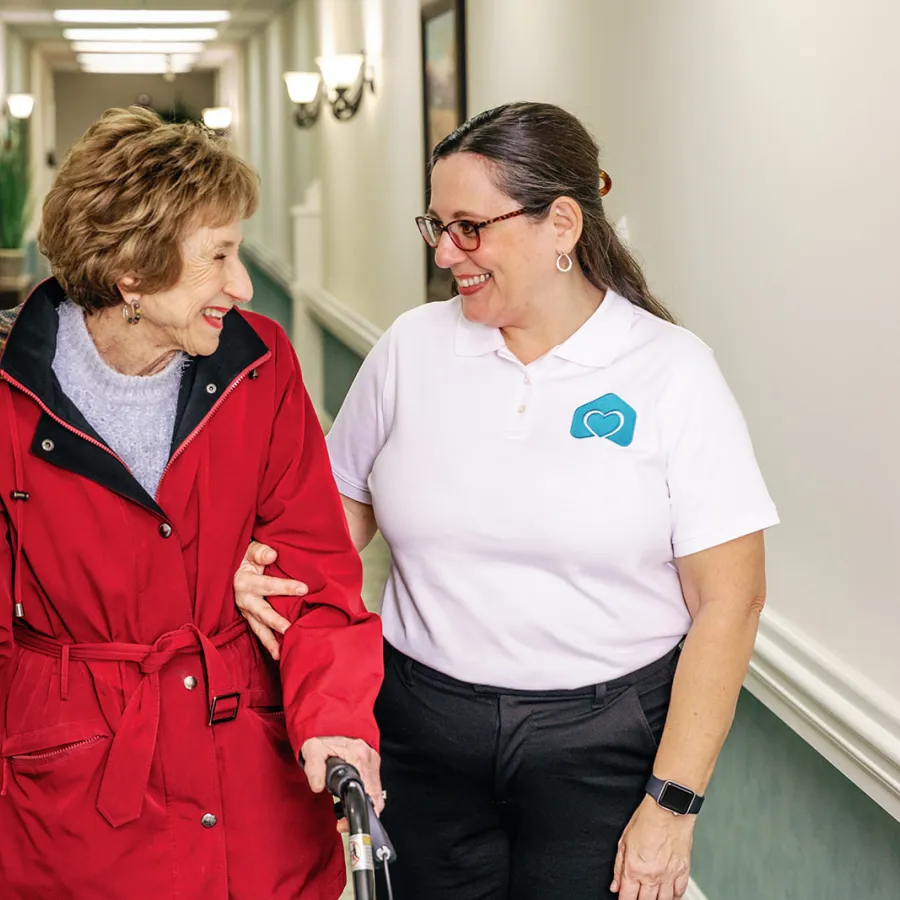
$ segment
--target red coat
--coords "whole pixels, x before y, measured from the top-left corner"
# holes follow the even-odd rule
[[[172,898],[183,900],[334,900],[342,891],[345,868],[330,797],[312,795],[296,757],[310,736],[355,736],[378,745],[372,708],[382,675],[380,624],[360,603],[361,566],[350,540],[322,438],[292,347],[280,327],[257,314],[230,312],[216,354],[194,361],[184,378],[171,460],[153,499],[61,393],[51,370],[61,289],[53,279],[40,286],[22,308],[0,357],[0,864],[0,896],[6,900],[132,900]],[[236,613],[231,578],[253,536],[279,550],[277,573],[309,584],[307,597],[276,599],[277,610],[295,623],[285,634],[280,669],[262,652]]]

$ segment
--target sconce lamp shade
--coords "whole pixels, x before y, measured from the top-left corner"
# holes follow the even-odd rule
[[[354,86],[360,77],[365,61],[365,56],[361,54],[340,54],[315,58],[322,73],[322,77],[329,91],[346,90]]]
[[[230,127],[232,123],[232,110],[228,107],[216,107],[214,108],[205,108],[202,112],[204,124],[213,131],[227,131]]]
[[[286,72],[283,76],[291,102],[295,104],[309,104],[315,101],[319,93],[321,76],[316,72]]]
[[[7,104],[11,117],[18,119],[27,119],[31,116],[34,106],[34,99],[32,95],[28,94],[10,94],[7,98]]]

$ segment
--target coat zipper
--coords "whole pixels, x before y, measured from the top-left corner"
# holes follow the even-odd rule
[[[46,751],[28,754],[16,755],[12,755],[9,759],[22,761],[45,760],[58,756],[80,747],[91,744],[103,739],[105,735],[97,735],[90,738],[67,744]]]
[[[32,392],[5,372],[0,372],[0,377],[34,400],[41,409],[52,419],[69,432],[106,452],[115,459],[134,477],[130,469],[120,457],[106,445],[81,432],[58,417]]]
[[[154,501],[158,503],[159,492],[164,478],[175,461],[196,437],[225,400],[247,375],[251,371],[272,357],[269,351],[244,369],[223,393],[197,426],[177,449],[168,462],[161,476]],[[134,477],[129,467],[117,454],[104,444],[81,432],[58,417],[33,393],[5,372],[0,372],[0,377],[29,397],[52,419],[69,432],[106,452],[115,459]]]
[[[171,467],[177,459],[197,436],[225,400],[237,387],[249,372],[260,365],[271,357],[271,351],[268,352],[245,368],[221,395],[217,401],[200,422],[176,450],[171,457],[161,475],[154,500],[158,503],[159,493],[166,475]]]

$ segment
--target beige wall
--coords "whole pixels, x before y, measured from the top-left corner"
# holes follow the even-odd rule
[[[888,0],[759,0],[682,0],[678,3],[557,0],[551,13],[540,0],[469,1],[472,110],[523,96],[553,100],[584,116],[604,146],[604,161],[615,182],[608,209],[616,216],[624,215],[656,289],[715,350],[751,424],[760,460],[785,522],[770,535],[771,605],[838,656],[900,698],[896,644],[900,621],[894,553],[900,536],[900,476],[894,444],[900,428],[897,290],[893,264],[900,239],[900,106],[895,95],[900,79],[900,7]],[[539,51],[540,65],[528,64],[524,46]],[[507,41],[495,40],[505,22]]]
[[[759,457],[785,523],[769,535],[770,607],[855,670],[900,696],[895,640],[900,628],[893,551],[900,538],[900,476],[893,443],[900,430],[900,406],[893,395],[900,380],[900,356],[894,348],[899,324],[893,266],[900,234],[900,106],[895,95],[900,79],[900,7],[891,0],[757,0],[681,0],[676,4],[653,0],[468,0],[469,113],[517,98],[556,101],[581,116],[598,138],[615,186],[606,206],[612,219],[626,218],[629,235],[656,290],[690,327],[712,344],[749,420]],[[355,120],[339,123],[326,112],[315,127],[325,222],[325,288],[339,300],[381,328],[423,299],[423,257],[412,219],[421,209],[422,167],[419,0],[298,0],[298,10],[314,2],[315,52],[367,50],[376,63],[377,94],[367,94]],[[289,206],[298,199],[295,187],[269,196],[278,209],[266,221],[287,224]],[[258,125],[266,135],[278,132],[262,114]],[[294,22],[294,42],[308,40]]]
[[[359,113],[350,122],[339,122],[326,110],[317,125],[325,223],[325,288],[380,327],[386,327],[400,312],[424,301],[424,247],[412,219],[422,212],[423,150],[419,48],[419,0],[363,0],[359,4],[339,0],[318,0],[319,46],[326,52],[356,52],[363,47],[375,62],[376,94],[366,93]]]
[[[216,101],[216,77],[214,72],[193,72],[178,76],[171,84],[159,75],[107,75],[78,72],[58,72],[54,78],[57,110],[56,131],[58,157],[61,161],[69,148],[107,108],[131,106],[140,94],[146,93],[151,96],[154,108],[161,110],[170,108],[178,98],[198,113],[205,107],[213,106]]]

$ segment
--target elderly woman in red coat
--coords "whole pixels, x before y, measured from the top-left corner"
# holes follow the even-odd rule
[[[360,766],[371,794],[379,795],[373,702],[382,677],[380,626],[360,602],[361,566],[351,543],[323,441],[293,350],[281,327],[243,309],[253,290],[238,255],[242,222],[257,204],[256,177],[221,141],[197,125],[165,125],[151,111],[111,110],[85,134],[68,156],[44,205],[40,245],[54,271],[0,332],[0,620],[0,895],[11,900],[183,898],[187,900],[335,900],[344,885],[344,865],[331,802],[323,790],[325,758],[337,754]],[[290,622],[277,665],[261,653],[235,609],[231,577],[252,537],[278,548],[280,574],[308,583],[308,593],[275,602]]]

